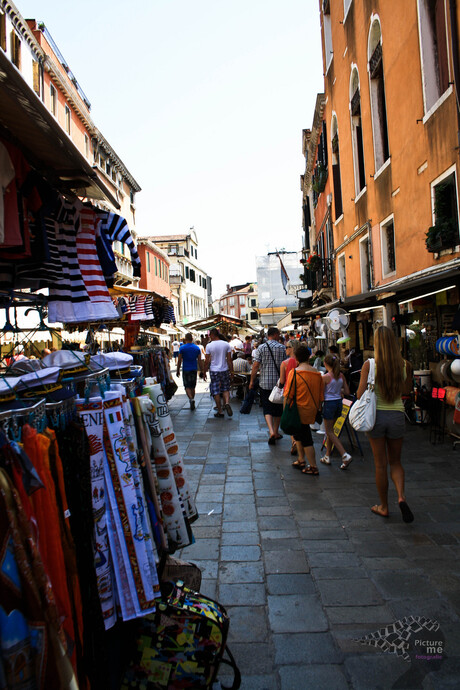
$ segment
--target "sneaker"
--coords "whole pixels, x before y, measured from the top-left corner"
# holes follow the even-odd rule
[[[192,400],[190,400],[190,410],[195,410],[195,402],[192,398]]]
[[[330,465],[331,463],[330,459],[328,455],[326,455],[321,458],[320,457],[320,462],[327,465]]]
[[[229,417],[231,417],[233,415],[233,411],[229,403],[228,403],[224,405],[224,409],[225,409]]]
[[[344,453],[343,457],[342,455],[342,463],[339,469],[346,470],[349,465],[352,461],[352,459],[353,459],[351,455],[347,453]]]

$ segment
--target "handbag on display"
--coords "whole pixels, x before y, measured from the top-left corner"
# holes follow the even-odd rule
[[[211,690],[216,680],[220,664],[227,664],[233,671],[234,676],[231,690],[237,690],[241,683],[241,675],[236,663],[227,645],[229,618],[225,609],[221,604],[186,587],[182,581],[161,584],[162,597],[158,600],[156,613],[148,615],[138,621],[135,649],[128,667],[125,671],[120,690],[196,690]]]
[[[296,399],[296,372],[294,371],[285,405],[281,417],[280,426],[285,433],[291,435],[298,433],[301,429],[301,422]],[[294,397],[290,400],[290,395],[293,383],[294,383]]]
[[[376,417],[376,395],[374,390],[375,382],[375,359],[371,358],[369,361],[369,371],[367,383],[367,387],[360,399],[355,402],[351,408],[348,418],[351,425],[355,431],[367,432],[374,428]]]
[[[275,404],[282,404],[284,399],[283,392],[283,387],[280,386],[280,381],[278,378],[278,381],[273,388],[269,396],[269,401]]]

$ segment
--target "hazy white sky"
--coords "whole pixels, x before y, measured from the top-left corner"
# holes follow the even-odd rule
[[[323,88],[318,0],[133,0],[80,0],[71,4],[60,0],[14,0],[23,17],[43,20],[91,103],[92,118],[143,189],[136,197],[136,230],[139,235],[183,233],[193,226],[198,236],[200,265],[212,276],[214,298],[224,291],[226,285],[256,280],[255,256],[284,247],[292,251],[302,248],[300,175],[304,169],[301,147],[302,128],[311,127],[316,96]]]

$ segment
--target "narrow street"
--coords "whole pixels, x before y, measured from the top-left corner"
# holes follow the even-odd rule
[[[181,552],[180,557],[197,563],[203,571],[202,592],[222,602],[230,616],[229,644],[243,675],[242,689],[251,690],[302,690],[306,688],[356,689],[419,688],[440,690],[457,687],[460,674],[460,506],[460,449],[454,450],[448,435],[442,445],[430,445],[428,428],[407,425],[403,454],[407,499],[416,517],[413,524],[403,524],[394,489],[390,487],[390,518],[384,519],[371,513],[370,506],[378,502],[374,481],[372,456],[365,438],[361,438],[364,460],[355,449],[350,469],[340,472],[337,455],[330,467],[320,465],[320,477],[305,476],[291,467],[290,439],[280,440],[276,447],[269,446],[261,407],[254,406],[250,415],[239,415],[240,400],[232,398],[233,418],[215,419],[206,383],[198,383],[196,411],[191,412],[181,386],[169,405],[191,484],[195,489],[200,518],[193,526],[196,543]],[[382,650],[382,644],[391,649],[395,639],[392,629],[382,632],[379,647],[355,641],[408,617],[431,619],[420,633],[417,623],[405,620],[399,634],[408,641],[407,659]],[[440,641],[442,653],[424,661],[415,658],[420,640]],[[314,433],[317,458],[322,436]],[[224,666],[219,678],[228,682]],[[412,632],[403,637],[409,625]]]

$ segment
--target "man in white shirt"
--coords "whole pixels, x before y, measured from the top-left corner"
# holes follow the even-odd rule
[[[230,385],[233,372],[232,351],[230,345],[227,341],[220,340],[218,330],[214,328],[210,332],[210,341],[206,347],[206,353],[204,369],[205,373],[209,370],[211,379],[210,388],[211,395],[213,396],[217,406],[216,418],[225,417],[222,411],[221,394],[224,402],[224,408],[229,416],[232,416],[233,412],[229,402],[230,396]]]
[[[244,346],[243,341],[239,338],[237,334],[235,333],[232,337],[232,338],[229,344],[233,352],[243,351]]]
[[[181,346],[181,344],[178,340],[174,340],[172,344],[173,357],[177,360],[179,354],[179,350]]]

